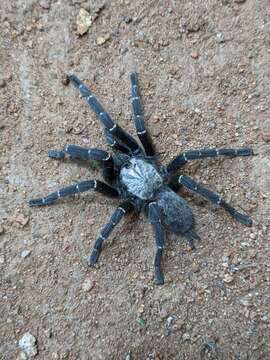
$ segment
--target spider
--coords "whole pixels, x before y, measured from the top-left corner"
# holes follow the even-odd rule
[[[175,175],[176,171],[191,160],[221,156],[228,156],[232,157],[253,155],[253,150],[248,148],[237,149],[215,148],[210,149],[190,150],[181,153],[165,166],[161,166],[157,159],[149,132],[145,126],[141,101],[138,84],[137,74],[133,71],[130,75],[131,89],[131,97],[134,125],[141,144],[119,126],[112,119],[89,88],[73,74],[68,77],[70,81],[80,92],[90,107],[96,114],[104,127],[104,133],[108,144],[114,151],[113,155],[103,150],[94,148],[85,148],[74,145],[66,145],[63,150],[49,150],[48,157],[56,159],[64,159],[67,155],[72,159],[93,160],[98,161],[102,169],[102,173],[106,183],[98,180],[87,180],[58,190],[42,198],[30,200],[29,207],[52,205],[57,199],[86,191],[93,190],[113,198],[117,198],[122,201],[100,233],[87,260],[88,266],[94,266],[97,262],[101,252],[103,243],[108,238],[112,231],[127,212],[137,212],[144,211],[152,226],[155,239],[156,248],[154,262],[155,284],[164,284],[164,278],[161,265],[162,256],[165,244],[165,231],[170,231],[183,236],[193,250],[195,248],[193,240],[201,240],[194,230],[194,220],[192,211],[186,200],[179,196],[176,192],[181,186],[203,197],[212,203],[223,208],[237,221],[246,226],[252,226],[252,220],[247,216],[237,211],[217,194],[201,185],[188,176],[184,175]]]

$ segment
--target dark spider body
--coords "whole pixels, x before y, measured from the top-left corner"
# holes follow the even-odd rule
[[[175,176],[175,172],[179,169],[188,161],[207,157],[226,156],[244,156],[253,155],[253,151],[247,148],[239,149],[204,149],[187,151],[177,156],[165,167],[158,164],[150,136],[145,127],[136,74],[132,72],[130,76],[131,82],[131,95],[135,128],[143,148],[133,138],[114,122],[90,90],[74,75],[69,76],[70,81],[79,89],[82,96],[86,98],[89,105],[97,115],[104,126],[107,143],[115,150],[115,154],[111,155],[105,151],[93,148],[87,149],[74,145],[68,145],[62,150],[50,150],[48,154],[50,158],[63,159],[67,154],[72,159],[97,160],[101,165],[106,183],[96,180],[83,181],[59,190],[43,198],[30,200],[29,206],[40,206],[52,204],[59,198],[91,190],[95,190],[108,196],[123,199],[121,203],[112,215],[110,220],[101,231],[88,258],[88,264],[92,266],[97,262],[102,249],[103,242],[107,239],[114,228],[128,211],[144,211],[152,225],[155,237],[156,249],[154,265],[155,269],[155,280],[157,284],[164,284],[164,279],[161,267],[161,260],[165,242],[165,229],[172,232],[183,235],[193,249],[194,247],[194,239],[200,239],[193,229],[194,221],[192,211],[185,200],[175,192],[181,185],[189,190],[199,194],[214,204],[224,208],[234,219],[247,226],[251,226],[252,222],[249,217],[238,212],[218,195],[202,186],[186,175]]]

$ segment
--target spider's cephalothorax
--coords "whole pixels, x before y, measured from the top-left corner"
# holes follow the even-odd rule
[[[164,167],[160,167],[157,161],[150,136],[145,127],[136,73],[131,73],[130,77],[131,83],[131,96],[134,122],[137,134],[141,143],[142,148],[136,140],[115,123],[90,90],[74,75],[69,76],[70,81],[78,88],[82,96],[86,98],[89,105],[99,118],[105,129],[105,136],[108,144],[114,151],[114,155],[102,150],[93,148],[89,149],[74,145],[66,145],[63,150],[50,150],[48,154],[50,158],[63,159],[67,154],[72,159],[96,160],[100,162],[106,183],[98,180],[87,180],[61,189],[42,198],[30,200],[29,206],[40,206],[52,204],[59,198],[90,190],[94,190],[109,196],[123,200],[112,215],[110,220],[101,231],[88,258],[88,264],[93,265],[97,262],[104,242],[121,219],[127,212],[144,210],[153,228],[156,246],[156,251],[154,263],[155,273],[155,283],[164,284],[164,278],[161,269],[161,262],[162,254],[165,244],[165,239],[164,235],[165,229],[183,235],[193,249],[194,247],[194,239],[200,239],[194,230],[193,214],[186,201],[175,192],[181,186],[202,196],[214,204],[223,208],[236,220],[244,225],[251,226],[252,222],[249,217],[237,211],[217,194],[204,187],[185,175],[175,175],[176,171],[182,167],[189,160],[221,156],[246,156],[253,155],[253,150],[248,148],[236,149],[209,149],[191,150],[181,153]]]

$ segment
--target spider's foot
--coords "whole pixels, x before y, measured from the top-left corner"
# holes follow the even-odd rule
[[[233,218],[235,219],[242,224],[246,226],[252,226],[252,219],[245,215],[238,212],[237,211],[234,215],[233,213]]]
[[[41,206],[45,205],[42,198],[40,199],[34,199],[30,200],[28,204],[29,206],[30,207]]]
[[[156,285],[163,285],[164,283],[164,277],[160,268],[159,267],[155,267],[155,279],[154,281]]]
[[[56,159],[63,159],[65,156],[65,152],[60,150],[49,150],[48,153],[48,157]]]
[[[87,264],[90,266],[94,266],[97,262],[99,257],[100,251],[99,251],[96,249],[95,248],[89,256],[88,256],[87,260]]]

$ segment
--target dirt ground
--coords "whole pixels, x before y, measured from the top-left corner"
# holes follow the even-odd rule
[[[270,13],[269,0],[178,0],[166,1],[0,0],[0,221],[0,359],[23,359],[35,355],[35,359],[115,359],[119,360],[174,359],[217,359],[254,360],[270,358],[270,269],[269,263],[270,129],[269,93],[270,73]],[[99,231],[119,202],[91,193],[63,200],[53,206],[29,209],[26,201],[82,179],[101,178],[98,169],[81,163],[52,160],[47,157],[47,149],[60,149],[68,143],[89,147],[106,147],[101,125],[77,90],[65,83],[65,73],[75,73],[94,91],[109,112],[125,129],[135,134],[131,118],[129,73],[134,69],[138,72],[147,124],[161,161],[165,164],[183,149],[210,147],[252,147],[257,155],[253,157],[223,158],[190,162],[183,171],[220,194],[240,211],[250,214],[254,222],[251,228],[244,227],[231,219],[224,211],[187,192],[181,192],[190,203],[196,218],[196,230],[202,239],[193,253],[180,236],[167,233],[167,244],[163,264],[165,283],[162,287],[153,285],[153,267],[154,245],[151,226],[143,215],[126,217],[112,235],[104,247],[99,264],[95,269],[87,267],[86,258]],[[82,7],[90,14],[92,22],[84,35],[78,35],[77,15]],[[35,342],[30,356],[18,344],[26,333],[31,333]]]

